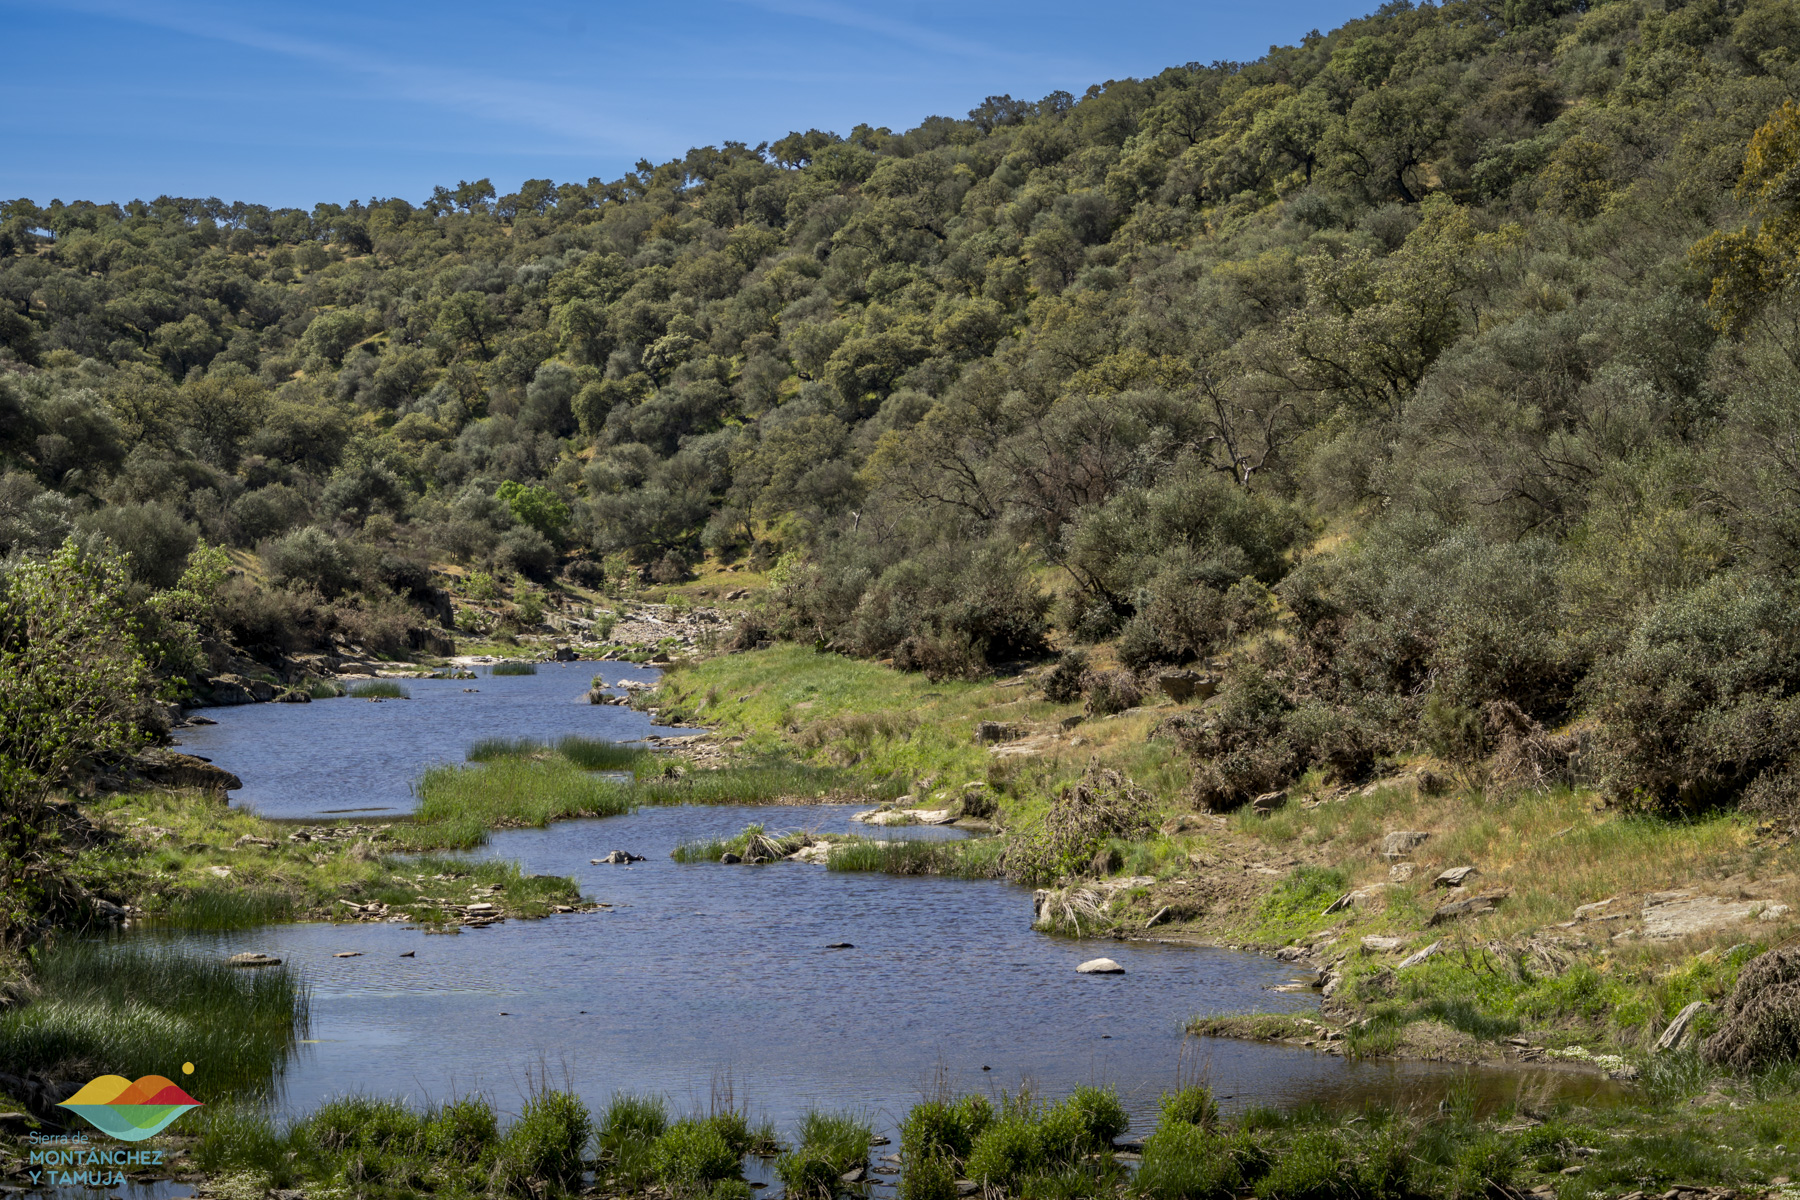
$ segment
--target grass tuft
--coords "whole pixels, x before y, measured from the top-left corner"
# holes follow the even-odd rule
[[[348,694],[351,698],[366,699],[410,699],[410,692],[404,686],[391,680],[373,680],[356,683],[349,690]]]
[[[505,676],[529,676],[537,674],[537,664],[529,662],[502,662],[494,664],[489,674],[496,677]]]
[[[183,1087],[202,1100],[260,1092],[272,1086],[308,1023],[308,991],[284,966],[245,970],[160,948],[80,940],[40,949],[32,958],[38,996],[32,1003],[0,1013],[0,1059],[10,1071],[51,1079],[86,1079],[109,1072],[130,1078],[169,1072],[171,1064],[193,1061],[200,1069],[182,1080]]]

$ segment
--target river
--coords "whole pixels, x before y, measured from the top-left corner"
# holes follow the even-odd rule
[[[1428,1063],[1358,1062],[1289,1047],[1183,1037],[1183,1022],[1194,1014],[1315,1009],[1313,995],[1271,990],[1293,979],[1293,968],[1253,953],[1142,942],[1071,940],[1032,932],[1030,891],[1002,882],[840,873],[786,861],[761,866],[673,863],[669,852],[682,842],[736,833],[753,820],[773,829],[854,830],[846,806],[650,808],[625,816],[498,833],[483,853],[519,861],[526,871],[572,876],[606,909],[437,936],[401,925],[293,924],[229,933],[164,935],[207,955],[262,950],[298,966],[313,989],[312,1030],[281,1084],[280,1106],[297,1113],[336,1093],[358,1092],[428,1101],[480,1089],[506,1112],[539,1080],[572,1087],[598,1112],[615,1091],[662,1092],[676,1111],[703,1106],[722,1083],[751,1113],[786,1128],[810,1106],[859,1110],[885,1131],[942,1076],[955,1088],[993,1094],[1027,1085],[1050,1097],[1087,1082],[1116,1086],[1139,1131],[1148,1131],[1161,1092],[1204,1076],[1226,1107],[1429,1097],[1462,1069]],[[454,761],[479,737],[579,734],[629,741],[656,733],[641,712],[577,702],[597,664],[543,665],[536,676],[410,682],[413,700],[374,704],[349,699],[207,711],[219,723],[182,731],[180,741],[246,781],[232,801],[278,817],[313,818],[347,810],[406,811],[417,774],[433,762]],[[1124,966],[1124,975],[1078,976],[1077,963],[1104,953]],[[631,867],[589,864],[614,848],[646,856]],[[608,662],[598,667],[609,683],[652,673]],[[887,829],[885,836],[963,836],[929,827]],[[1489,1089],[1520,1087],[1526,1076],[1493,1074]]]

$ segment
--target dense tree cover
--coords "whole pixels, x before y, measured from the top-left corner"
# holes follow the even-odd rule
[[[577,553],[676,577],[704,552],[779,564],[773,631],[946,674],[1042,650],[1053,627],[1076,641],[1114,638],[1135,669],[1238,649],[1221,716],[1193,738],[1209,762],[1197,794],[1221,804],[1319,763],[1347,776],[1410,744],[1476,758],[1508,739],[1582,761],[1620,795],[1681,808],[1744,796],[1781,809],[1800,769],[1800,622],[1791,573],[1800,556],[1800,201],[1800,13],[1786,0],[1463,0],[1416,8],[1403,2],[1250,63],[1192,64],[1032,102],[992,96],[965,118],[702,148],[610,181],[440,188],[419,206],[397,198],[285,211],[207,200],[0,206],[1,544],[29,553],[77,532],[112,537],[146,583],[171,582],[196,540],[263,549],[275,587],[227,602],[270,637],[338,595],[377,613],[413,578],[402,562],[433,554],[540,578]],[[1542,734],[1580,717],[1579,737]]]

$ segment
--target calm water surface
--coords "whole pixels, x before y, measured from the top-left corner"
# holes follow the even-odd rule
[[[402,925],[292,925],[223,934],[175,934],[175,940],[207,955],[263,950],[299,967],[314,989],[310,1038],[283,1081],[282,1106],[297,1113],[332,1095],[359,1092],[429,1101],[479,1089],[510,1111],[536,1078],[575,1088],[596,1110],[617,1090],[663,1092],[679,1109],[702,1104],[724,1079],[752,1114],[788,1126],[811,1105],[860,1109],[888,1130],[940,1073],[955,1089],[993,1093],[1029,1082],[1051,1096],[1088,1081],[1117,1086],[1140,1132],[1152,1126],[1156,1097],[1182,1080],[1205,1075],[1229,1109],[1255,1104],[1432,1099],[1461,1069],[1414,1063],[1352,1064],[1307,1050],[1183,1037],[1182,1024],[1193,1014],[1313,1009],[1314,996],[1270,990],[1294,978],[1293,968],[1247,952],[1051,937],[1031,932],[1031,892],[1002,882],[834,873],[809,864],[675,864],[668,855],[681,842],[735,834],[746,825],[922,837],[962,837],[956,830],[923,827],[870,830],[849,823],[849,807],[672,807],[497,835],[483,853],[519,861],[527,872],[574,876],[586,895],[613,908],[436,936]],[[414,699],[377,705],[351,700],[210,710],[220,724],[183,732],[186,746],[245,779],[234,800],[272,816],[315,817],[338,808],[410,808],[410,783],[426,765],[458,760],[479,737],[581,734],[629,740],[652,732],[643,714],[577,702],[597,664],[542,665],[538,676],[409,682]],[[1126,967],[1121,976],[1078,976],[1077,963],[1104,954]],[[1490,1092],[1549,1085],[1517,1074],[1492,1074]],[[616,848],[647,857],[630,868],[589,864]],[[653,673],[609,662],[598,667],[609,682]]]
[[[653,683],[659,672],[621,662],[539,663],[536,675],[495,677],[479,667],[477,680],[403,680],[411,699],[374,702],[346,697],[300,705],[260,704],[202,710],[216,724],[177,731],[179,746],[239,775],[246,786],[230,794],[232,803],[272,818],[379,817],[410,813],[417,805],[411,786],[428,766],[444,762],[461,762],[473,741],[490,737],[551,739],[570,734],[630,742],[656,732],[669,737],[698,730],[654,728],[645,714],[626,707],[590,705],[584,697],[596,674],[612,685],[625,678]]]

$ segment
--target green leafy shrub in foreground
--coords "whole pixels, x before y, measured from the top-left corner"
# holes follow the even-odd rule
[[[655,1142],[652,1159],[656,1175],[665,1185],[678,1192],[690,1194],[738,1173],[741,1158],[711,1121],[687,1119],[670,1126]]]

